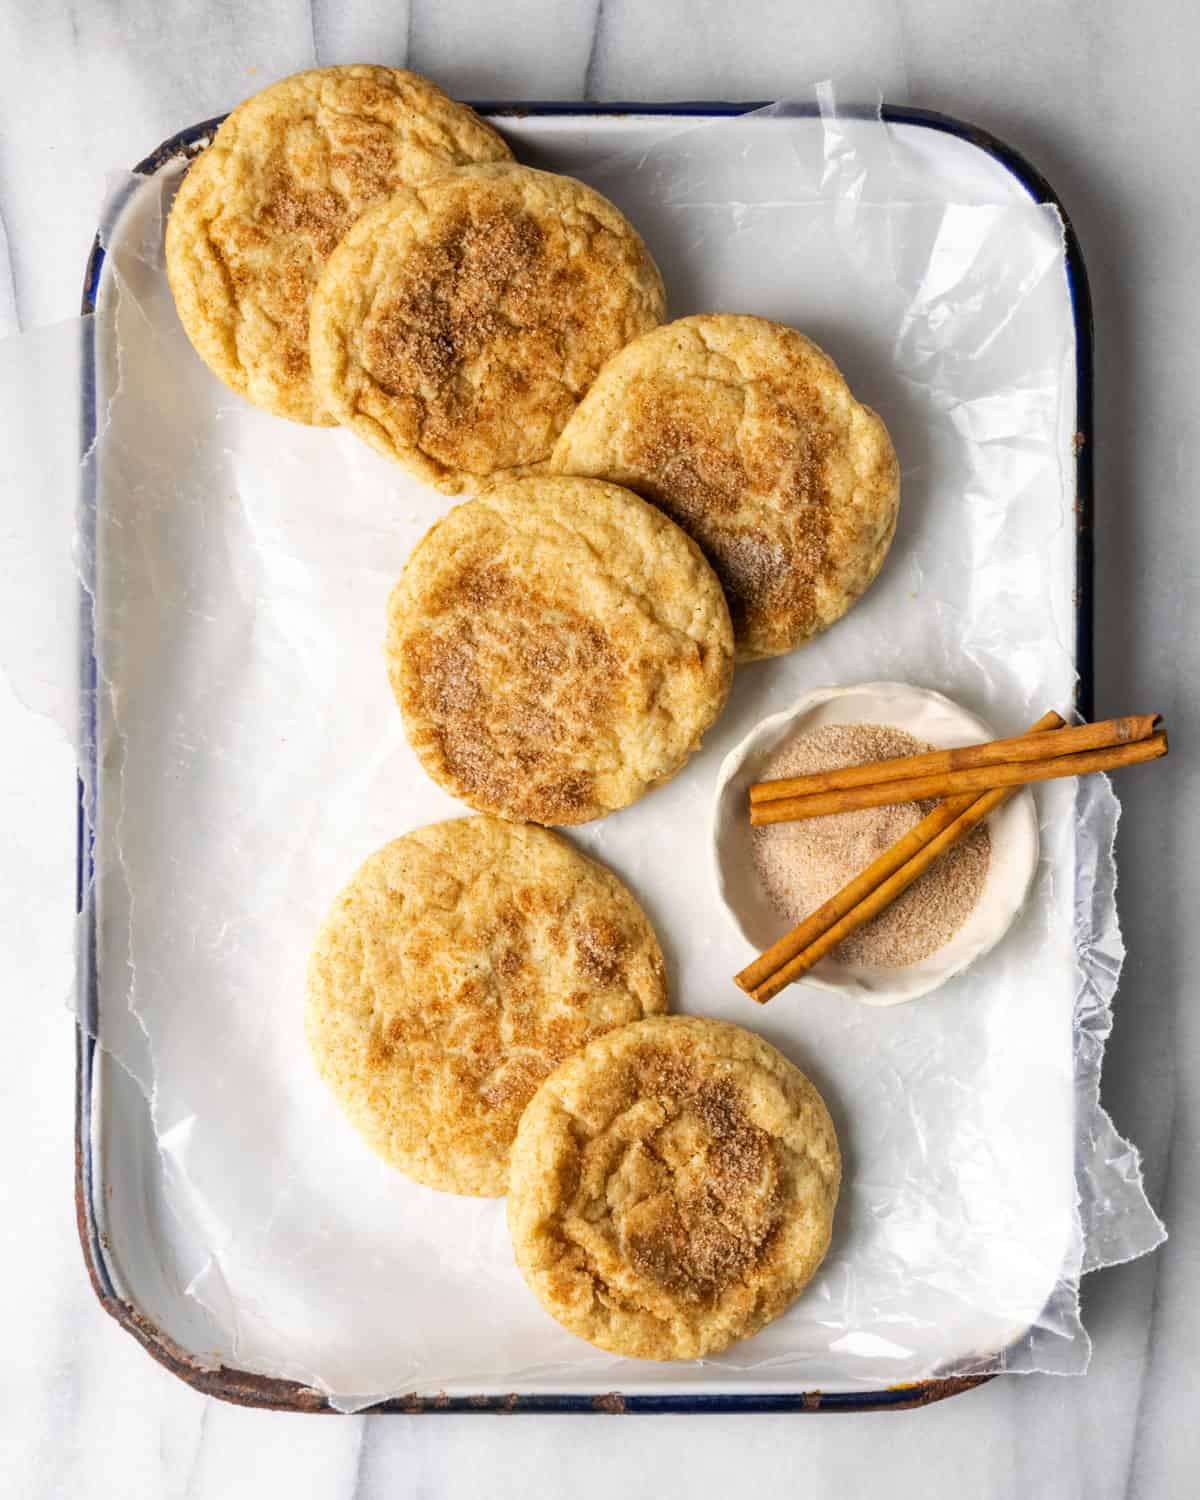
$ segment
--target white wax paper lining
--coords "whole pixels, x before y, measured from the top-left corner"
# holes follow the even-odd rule
[[[410,1183],[368,1153],[317,1080],[302,1039],[303,975],[314,930],[340,887],[371,849],[419,824],[467,811],[430,784],[406,745],[380,660],[385,598],[413,544],[449,505],[340,432],[295,427],[240,403],[205,371],[179,328],[162,268],[162,215],[180,171],[113,181],[104,221],[110,261],[97,318],[25,336],[0,348],[5,409],[19,415],[5,547],[4,664],[32,708],[53,713],[77,735],[96,832],[101,1040],[146,1087],[168,1195],[193,1256],[186,1292],[210,1308],[228,1363],[317,1386],[347,1408],[409,1390],[826,1389],[975,1371],[1084,1370],[1089,1353],[1077,1306],[1080,1273],[1147,1252],[1164,1234],[1144,1195],[1136,1149],[1120,1138],[1098,1103],[1099,1073],[1123,951],[1114,903],[1116,800],[1102,777],[1040,791],[1043,861],[1028,909],[996,951],[931,997],[884,1013],[799,987],[758,1011],[730,983],[749,951],[721,915],[706,860],[715,769],[748,727],[819,684],[894,677],[942,690],[1008,734],[1072,699],[1072,345],[1060,224],[1054,211],[962,174],[952,202],[908,136],[846,111],[826,84],[815,121],[784,105],[745,119],[579,127],[532,119],[507,125],[519,156],[588,178],[630,212],[662,265],[674,316],[705,309],[759,312],[809,331],[890,425],[903,466],[902,524],[880,580],[840,625],[791,657],[740,669],[728,709],[683,775],[633,808],[570,835],[630,883],[662,936],[676,1007],[756,1027],[811,1074],[830,1102],[845,1150],[846,1179],[829,1258],[793,1310],[755,1338],[704,1364],[662,1367],[617,1360],[567,1335],[539,1308],[514,1269],[500,1202],[442,1196]],[[73,721],[77,597],[66,544],[80,471],[70,444],[81,348],[96,333],[98,436],[83,460],[84,491],[98,497],[77,528],[81,574],[97,581],[94,623],[100,686],[98,729]]]

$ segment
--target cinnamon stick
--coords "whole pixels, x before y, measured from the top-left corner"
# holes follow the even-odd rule
[[[815,940],[749,992],[754,1001],[764,1004],[782,989],[801,976],[853,932],[877,915],[909,887],[946,851],[964,838],[993,811],[1017,793],[1017,785],[992,790],[977,798],[935,837],[927,843],[911,858]]]
[[[945,800],[853,880],[735,976],[735,982],[756,999],[767,1000],[795,976],[785,978],[766,995],[756,992],[851,912],[868,896],[904,867],[908,862],[979,799],[973,793]],[[1052,732],[1060,728],[1065,721],[1051,710],[1032,726],[1029,735]],[[854,928],[847,927],[840,935],[845,936]],[[818,960],[814,958],[803,967],[809,967]]]
[[[862,809],[933,798],[941,798],[1115,769],[1152,760],[1168,754],[1167,733],[1159,731],[1138,742],[1044,759],[994,765],[843,789],[808,796],[756,803],[750,807],[750,820],[753,827]]]
[[[1145,740],[1162,725],[1158,713],[1118,718],[1060,729],[1051,736],[1043,732],[1032,732],[980,744],[927,752],[876,762],[752,784],[749,794],[751,805],[868,785],[972,769],[981,766],[1043,760],[1061,755]]]

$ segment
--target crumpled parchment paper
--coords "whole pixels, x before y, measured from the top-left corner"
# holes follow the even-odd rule
[[[108,253],[97,316],[0,345],[0,389],[14,425],[4,529],[0,658],[32,710],[54,714],[77,739],[95,835],[100,1040],[144,1086],[191,1296],[210,1309],[228,1362],[319,1386],[346,1408],[412,1390],[826,1389],[984,1370],[1081,1372],[1090,1349],[1077,1308],[1081,1272],[1146,1253],[1164,1234],[1143,1193],[1138,1157],[1098,1105],[1099,1073],[1123,951],[1114,903],[1116,800],[1103,778],[1039,789],[1043,861],[1028,909],[999,948],[932,997],[883,1012],[796,987],[759,1012],[730,983],[749,953],[720,910],[706,856],[713,784],[722,757],[753,723],[820,684],[895,677],[942,690],[1008,734],[1073,696],[1073,335],[1059,219],[963,144],[847,110],[824,84],[816,117],[789,106],[727,120],[502,120],[523,159],[583,175],[632,215],[662,265],[674,316],[702,309],[753,311],[797,325],[826,347],[892,430],[903,468],[902,520],[888,564],[864,600],[827,635],[789,657],[740,669],[728,709],[683,775],[633,808],[571,835],[630,882],[662,935],[676,1007],[755,1026],[811,1074],[830,1102],[845,1147],[846,1183],[828,1261],[794,1309],[754,1339],[700,1365],[658,1367],[617,1360],[578,1341],[545,1316],[514,1271],[500,1202],[452,1198],[413,1185],[370,1156],[318,1082],[302,1038],[303,977],[312,933],[340,887],[371,849],[416,825],[465,811],[428,782],[405,743],[380,658],[386,595],[414,543],[448,505],[341,432],[301,429],[245,406],[206,373],[178,326],[162,267],[162,217],[181,170],[112,181],[102,226]],[[84,680],[97,660],[95,715],[75,716],[82,616]],[[77,401],[84,405],[82,466],[75,441]]]

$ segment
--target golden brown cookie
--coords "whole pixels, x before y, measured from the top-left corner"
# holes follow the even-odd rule
[[[367,64],[312,69],[286,78],[250,98],[232,112],[184,178],[169,217],[166,235],[167,272],[181,320],[197,352],[221,379],[255,404],[300,423],[327,424],[333,420],[313,394],[307,354],[310,294],[327,256],[366,207],[406,186],[418,184],[464,163],[510,159],[506,143],[471,111],[416,74]]]
[[[613,1031],[562,1064],[540,1087],[523,1115],[512,1154],[507,1215],[518,1267],[545,1309],[573,1333],[610,1352],[646,1359],[690,1359],[716,1353],[780,1315],[812,1278],[829,1244],[841,1173],[837,1139],[827,1108],[808,1079],[763,1039],[739,1027],[701,1018],[657,1017]]]
[[[522,1110],[542,1079],[564,1058],[612,1028],[667,1009],[664,965],[653,929],[631,894],[613,874],[544,829],[477,817],[432,824],[398,839],[371,855],[339,896],[317,938],[309,969],[306,1029],[316,1065],[354,1126],[385,1160],[422,1184],[454,1193],[497,1196],[506,1190],[510,1149]]]
[[[504,163],[462,169],[420,189],[405,191],[363,216],[329,259],[313,300],[311,361],[321,397],[337,418],[388,457],[450,494],[477,488],[481,479],[544,465],[561,429],[604,361],[630,339],[659,323],[666,307],[660,274],[637,233],[609,200],[572,178]]]
[[[564,476],[502,482],[450,512],[417,546],[390,597],[386,653],[388,672],[410,742],[427,772],[444,788],[479,811],[546,824],[578,824],[626,806],[680,770],[723,705],[731,682],[733,641],[728,612],[718,581],[694,543],[660,512],[618,486]]]
[[[705,314],[679,320],[641,336],[608,361],[559,438],[550,467],[560,472],[594,476],[625,485],[660,507],[698,541],[725,587],[733,618],[739,661],[776,655],[793,649],[837,620],[875,578],[893,537],[899,504],[899,471],[891,441],[880,417],[854,399],[837,367],[815,344],[791,328],[752,316]]]

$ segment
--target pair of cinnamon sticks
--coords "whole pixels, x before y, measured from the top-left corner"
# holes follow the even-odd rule
[[[756,826],[924,799],[941,798],[939,805],[857,877],[735,977],[735,982],[756,1001],[764,1004],[892,902],[934,862],[1027,783],[1113,769],[1154,759],[1167,754],[1167,738],[1157,714],[1126,717],[1068,728],[1059,714],[1048,712],[1023,735],[979,745],[933,752],[754,785],[750,790],[750,820]]]

